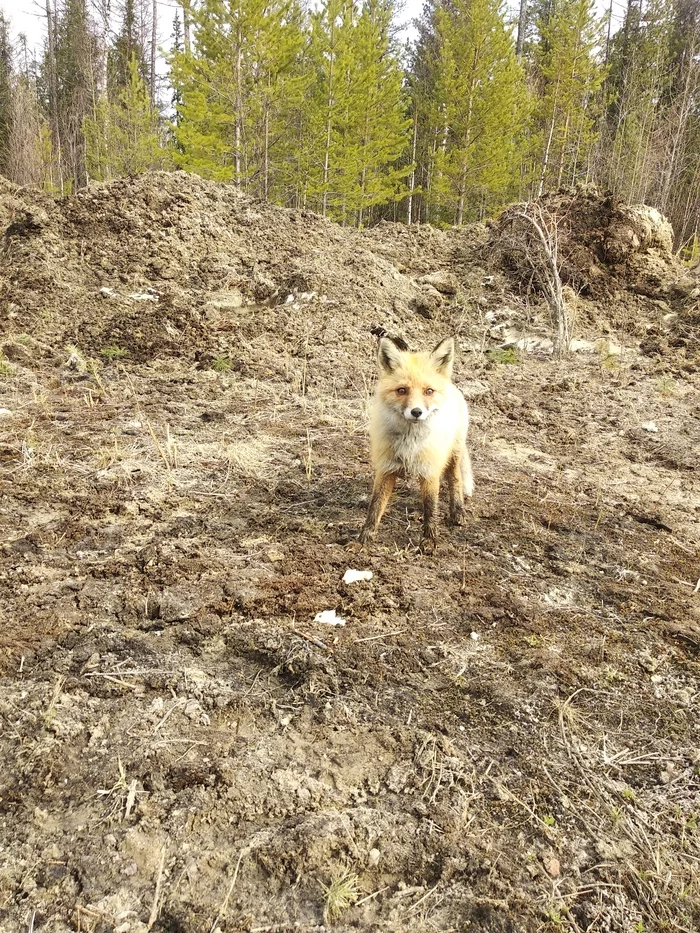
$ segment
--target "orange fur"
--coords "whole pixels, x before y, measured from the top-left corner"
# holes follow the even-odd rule
[[[464,515],[463,496],[473,494],[473,480],[466,440],[468,428],[467,402],[451,380],[455,344],[452,338],[445,339],[430,353],[412,353],[399,349],[389,338],[381,338],[379,346],[380,377],[375,395],[370,433],[372,458],[375,474],[374,489],[366,521],[359,539],[364,542],[376,531],[398,476],[405,475],[420,479],[424,518],[422,545],[434,546],[436,539],[436,512],[440,484],[443,477],[447,479],[449,490],[450,516],[453,523],[461,523]]]

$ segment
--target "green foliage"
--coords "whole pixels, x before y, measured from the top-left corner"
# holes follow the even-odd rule
[[[87,147],[87,165],[91,177],[101,180],[128,175],[141,174],[151,169],[164,167],[166,156],[159,138],[156,115],[152,111],[147,87],[141,75],[136,55],[132,54],[128,69],[128,82],[114,101],[105,95],[96,106],[94,116],[84,119],[84,130]]]
[[[360,13],[352,0],[327,0],[312,18],[310,53],[314,74],[311,90],[312,104],[309,123],[311,145],[307,159],[309,175],[306,195],[310,205],[336,219],[362,225],[372,207],[400,197],[405,191],[405,178],[411,168],[398,163],[406,147],[410,121],[406,118],[402,90],[402,74],[391,36],[393,0],[367,0]]]
[[[492,348],[487,351],[487,355],[492,362],[507,365],[513,365],[518,363],[518,358],[517,351],[513,348],[504,349],[498,348]]]
[[[596,123],[600,106],[600,91],[605,74],[604,67],[597,57],[602,41],[601,22],[595,17],[593,0],[562,0],[540,17],[538,28],[541,39],[535,53],[536,74],[540,89],[535,111],[535,125],[533,137],[533,154],[539,178],[538,194],[547,188],[558,188],[565,184],[571,185],[586,176],[588,155],[596,138]]]
[[[8,151],[11,128],[12,94],[13,75],[12,52],[9,36],[9,27],[4,14],[0,11],[0,173],[6,173],[7,169]]]
[[[416,142],[418,176],[422,183],[423,214],[426,219],[460,224],[466,220],[481,218],[517,195],[529,104],[524,71],[516,59],[514,42],[505,20],[505,11],[498,0],[442,0],[434,6],[427,5],[411,70],[411,100],[420,138]]]
[[[101,355],[111,362],[117,360],[124,358],[128,355],[128,350],[115,345],[107,346],[101,349]]]
[[[235,5],[219,0],[203,0],[192,12],[194,43],[191,52],[182,49],[171,54],[171,77],[176,93],[177,116],[173,129],[178,148],[175,159],[181,167],[215,180],[232,181],[250,193],[283,201],[288,184],[285,169],[294,116],[302,106],[308,81],[298,66],[303,54],[304,38],[302,30],[303,15],[296,0],[241,0]]]

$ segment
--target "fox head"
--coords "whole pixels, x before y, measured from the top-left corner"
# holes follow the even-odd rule
[[[382,403],[390,410],[412,423],[425,421],[439,409],[451,380],[455,349],[454,340],[451,336],[441,341],[431,353],[413,353],[408,351],[403,341],[395,342],[386,336],[379,341],[378,357],[380,376],[377,392]]]

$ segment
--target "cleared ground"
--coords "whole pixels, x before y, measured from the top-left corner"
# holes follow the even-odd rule
[[[700,683],[698,298],[661,247],[636,250],[633,264],[600,265],[577,301],[576,337],[589,342],[565,362],[550,359],[545,307],[493,245],[494,229],[447,231],[386,225],[362,233],[246,200],[230,189],[178,174],[121,182],[57,203],[4,187],[3,351],[1,381],[0,725],[0,927],[1,931],[343,931],[693,931],[700,928]],[[424,348],[450,332],[459,338],[456,380],[470,400],[476,491],[464,529],[444,529],[436,556],[416,554],[420,525],[418,490],[404,483],[370,549],[357,550],[369,484],[365,410],[372,388],[377,325]],[[371,582],[342,583],[347,568],[372,570]],[[337,627],[313,621],[326,608],[347,620]],[[531,349],[499,349],[516,332]],[[440,271],[437,291],[419,279]]]

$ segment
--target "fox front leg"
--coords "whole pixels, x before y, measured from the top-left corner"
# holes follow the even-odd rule
[[[421,478],[420,485],[423,508],[423,532],[421,541],[419,546],[421,551],[430,553],[435,550],[437,539],[437,513],[440,481],[439,477],[435,478]]]
[[[378,472],[375,476],[373,490],[365,523],[359,537],[360,544],[365,544],[376,532],[394,489],[398,473],[382,473]]]
[[[455,454],[448,465],[446,472],[446,477],[448,485],[449,517],[450,525],[462,525],[465,519],[464,502],[464,470],[463,455]]]

